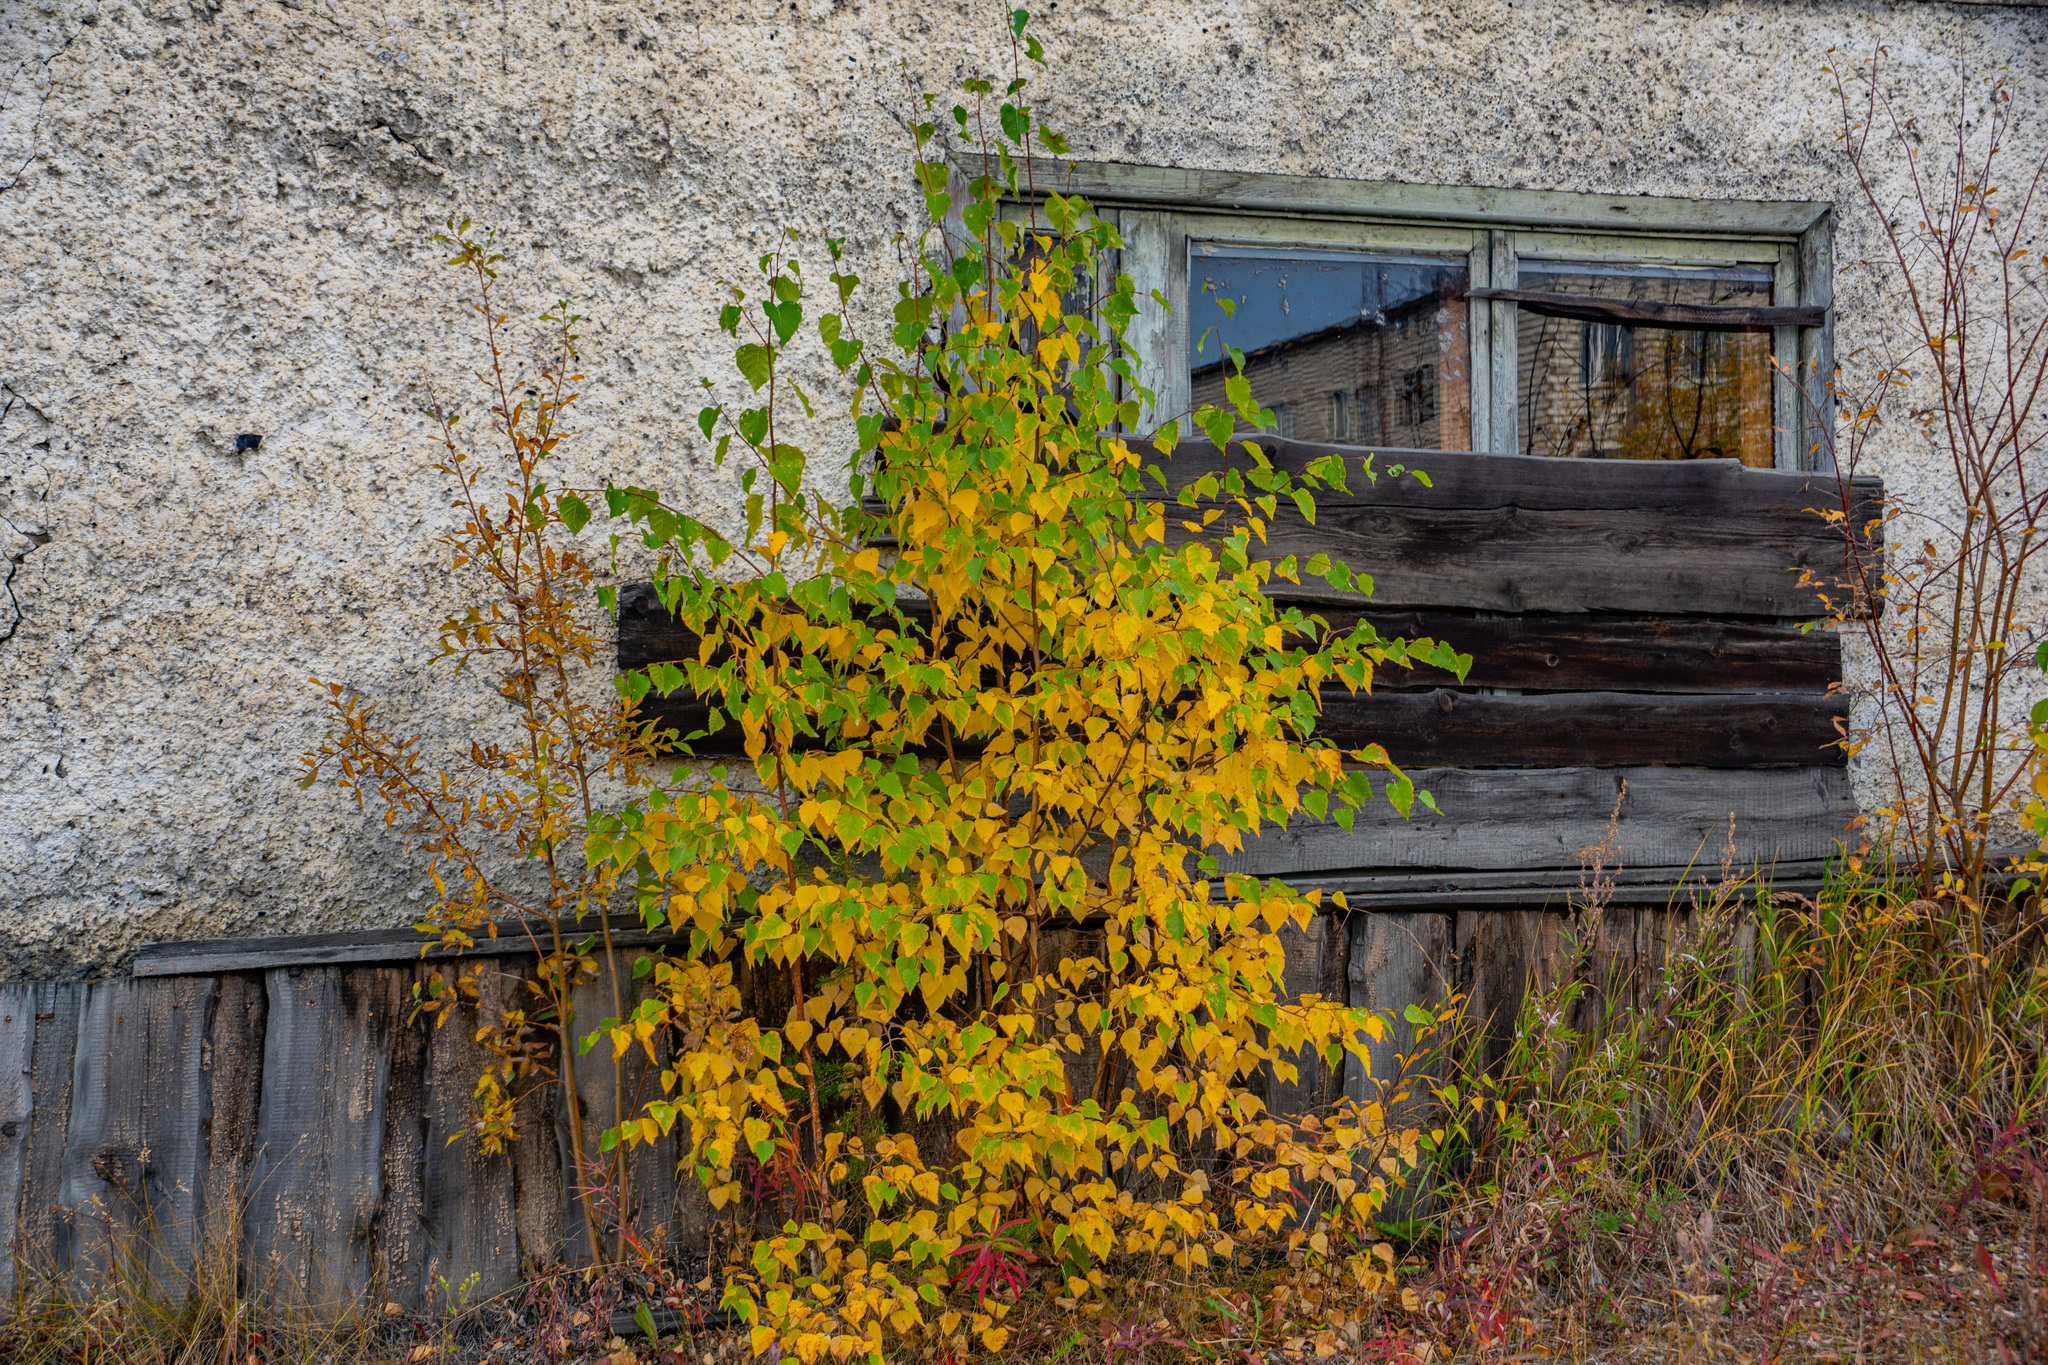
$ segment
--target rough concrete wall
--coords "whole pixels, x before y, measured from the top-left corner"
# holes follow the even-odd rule
[[[449,521],[422,410],[470,361],[426,232],[452,212],[501,228],[522,273],[505,300],[516,314],[567,295],[590,316],[591,378],[576,471],[655,484],[713,515],[738,503],[689,422],[699,374],[726,374],[712,321],[719,278],[742,279],[779,225],[847,233],[859,270],[886,294],[914,202],[905,172],[902,97],[1007,58],[999,7],[850,0],[731,4],[412,0],[0,0],[0,511],[20,621],[0,647],[0,970],[27,976],[106,967],[146,939],[403,923],[418,912],[423,879],[333,788],[296,789],[295,761],[324,728],[307,675],[346,680],[445,740],[488,722],[494,704],[428,674],[434,626],[458,597],[429,538]],[[2009,64],[2038,110],[2048,48],[2044,11],[1926,4],[1684,4],[1131,0],[1114,7],[1065,0],[1037,21],[1057,68],[1045,109],[1084,157],[1259,171],[1608,192],[1843,200],[1827,54],[1891,45],[1904,87],[1939,100],[1957,51]],[[1882,307],[1849,276],[1840,295],[1845,356]],[[1871,241],[1852,212],[1838,254],[1852,261]],[[1902,452],[1894,483],[1918,477]]]

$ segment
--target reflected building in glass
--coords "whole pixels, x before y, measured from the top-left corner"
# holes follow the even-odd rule
[[[1715,330],[1618,324],[1548,316],[1523,307],[1518,315],[1519,431],[1522,454],[1553,456],[1638,459],[1734,458],[1759,469],[1774,466],[1772,349],[1769,329]],[[1769,266],[1699,269],[1565,265],[1524,261],[1519,286],[1524,291],[1646,303],[1769,306],[1773,301]]]
[[[1421,449],[1466,449],[1471,443],[1467,274],[1463,261],[1307,251],[1270,252],[1195,244],[1189,306],[1192,403],[1224,405],[1224,382],[1232,371],[1225,346],[1242,350],[1253,396],[1276,413],[1281,435],[1304,440]]]

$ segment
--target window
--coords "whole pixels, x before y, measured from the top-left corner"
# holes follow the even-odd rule
[[[1388,256],[1361,252],[1265,250],[1200,241],[1193,246],[1188,310],[1191,402],[1222,403],[1230,348],[1242,352],[1254,393],[1264,405],[1296,415],[1296,437],[1308,440],[1359,440],[1399,447],[1462,448],[1470,441],[1469,387],[1461,381],[1469,347],[1466,261],[1454,258]],[[1366,397],[1362,407],[1396,417],[1391,429],[1353,430],[1353,392]],[[1444,365],[1452,369],[1449,411],[1438,401]],[[1319,406],[1320,422],[1298,420]]]
[[[1830,213],[1824,204],[1686,200],[1382,184],[1079,163],[1068,186],[1117,216],[1125,246],[1120,267],[1135,276],[1142,306],[1127,338],[1164,415],[1221,399],[1230,349],[1242,351],[1254,393],[1298,439],[1414,449],[1465,449],[1564,458],[1663,460],[1723,458],[1758,467],[1804,468],[1822,457],[1821,426],[1831,415],[1808,404],[1832,373]],[[1148,300],[1155,289],[1176,305],[1171,316]]]
[[[1518,422],[1523,454],[1638,459],[1735,458],[1752,467],[1774,466],[1772,334],[1768,327],[1715,330],[1599,322],[1517,309]],[[1770,306],[1774,270],[1764,265],[1697,268],[1531,262],[1520,271],[1521,291],[1658,304]]]

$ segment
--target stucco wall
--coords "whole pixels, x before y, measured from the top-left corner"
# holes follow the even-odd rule
[[[296,789],[296,760],[324,728],[308,675],[347,680],[438,737],[462,734],[494,705],[426,675],[435,624],[456,599],[431,538],[449,516],[421,409],[469,363],[461,322],[425,234],[452,211],[501,228],[522,271],[505,300],[515,313],[569,295],[590,315],[590,379],[576,470],[658,485],[710,513],[738,503],[691,424],[699,374],[726,374],[712,321],[719,278],[742,278],[779,225],[847,233],[859,269],[886,294],[912,205],[899,110],[907,94],[1007,58],[999,8],[874,0],[456,5],[437,0],[0,2],[0,535],[21,620],[0,655],[0,972],[28,976],[107,968],[142,940],[404,923],[418,912],[422,876],[333,788]],[[1419,182],[1844,202],[1827,55],[1889,45],[1905,89],[1944,102],[1957,52],[2008,64],[2035,110],[2048,64],[2048,10],[1877,3],[1252,3],[1062,3],[1036,21],[1056,66],[1044,108],[1084,157]],[[1880,306],[1852,271],[1840,282],[1841,353],[1849,355]],[[1869,250],[1868,226],[1849,211],[1837,247],[1843,262]],[[1903,450],[1883,472],[1899,487],[1921,477]],[[262,433],[260,450],[237,455],[237,433]]]

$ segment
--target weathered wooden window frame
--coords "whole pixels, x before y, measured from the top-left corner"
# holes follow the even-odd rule
[[[1118,268],[1134,276],[1142,306],[1126,340],[1143,363],[1162,414],[1182,411],[1189,402],[1189,360],[1186,324],[1150,300],[1153,289],[1177,302],[1186,300],[1194,242],[1466,256],[1472,288],[1514,289],[1522,260],[1682,266],[1769,264],[1774,270],[1773,302],[1821,309],[1819,325],[1774,328],[1773,356],[1795,358],[1806,388],[1823,394],[1833,374],[1832,215],[1830,205],[1803,201],[1710,200],[1405,184],[1077,161],[1052,178],[1062,193],[1083,194],[1105,214],[1114,213],[1125,245]],[[1473,448],[1481,452],[1519,453],[1516,303],[1474,300],[1470,317]],[[1798,382],[1780,370],[1774,385],[1775,461],[1780,470],[1827,468],[1834,417],[1828,399],[1809,411]]]

